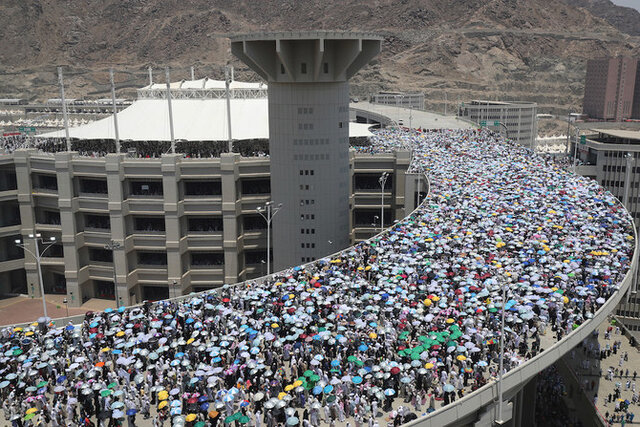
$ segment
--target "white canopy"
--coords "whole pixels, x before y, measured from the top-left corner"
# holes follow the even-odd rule
[[[172,105],[175,140],[202,141],[223,141],[228,139],[226,108],[226,99],[172,99]],[[134,102],[127,108],[117,114],[120,140],[147,141],[170,141],[169,117],[167,101],[160,99],[142,99]],[[232,136],[234,140],[261,139],[268,139],[269,132],[268,123],[268,101],[265,97],[257,99],[231,99],[232,125]],[[112,115],[103,119],[78,127],[70,128],[70,137],[80,139],[116,139]],[[371,135],[368,129],[372,125],[350,123],[350,137],[362,137]],[[57,137],[62,139],[65,135],[64,130],[39,135],[45,137]]]

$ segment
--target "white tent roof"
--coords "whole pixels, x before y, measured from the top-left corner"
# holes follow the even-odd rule
[[[226,88],[224,80],[217,80],[206,78],[195,80],[185,80],[170,83],[170,89],[224,89]],[[266,89],[267,85],[261,82],[244,82],[235,80],[230,83],[230,89]],[[142,90],[157,89],[166,89],[166,83],[154,83],[141,88]]]
[[[172,99],[172,105],[175,140],[204,141],[223,141],[228,139],[225,99]],[[127,108],[118,113],[119,136],[121,140],[147,141],[170,141],[170,133],[167,100],[159,99],[142,99],[134,102]],[[269,132],[268,123],[268,101],[265,97],[257,99],[231,99],[232,125],[232,136],[234,140],[261,139],[268,139]],[[84,139],[116,139],[112,115],[103,119],[81,126],[68,129],[71,138]],[[355,137],[371,136],[368,124],[350,123],[350,136]],[[39,135],[45,137],[57,137],[62,139],[65,135],[64,130]]]

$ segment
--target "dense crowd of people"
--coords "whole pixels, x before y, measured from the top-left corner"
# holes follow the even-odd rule
[[[376,133],[367,151],[409,149],[414,152],[412,170],[424,170],[430,178],[430,193],[421,207],[380,235],[345,250],[339,255],[277,273],[269,277],[177,300],[87,314],[82,324],[46,327],[6,328],[1,331],[0,395],[5,415],[15,426],[46,425],[139,425],[221,426],[232,423],[259,427],[336,425],[373,426],[386,422],[398,425],[454,402],[499,376],[501,314],[505,312],[504,371],[509,371],[542,351],[541,335],[552,334],[559,340],[586,321],[614,293],[629,268],[635,243],[633,225],[622,206],[594,181],[579,177],[523,148],[482,130],[411,132],[382,130]]]

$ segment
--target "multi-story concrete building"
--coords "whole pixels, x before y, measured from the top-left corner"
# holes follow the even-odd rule
[[[116,277],[118,295],[124,305],[148,299],[156,300],[264,275],[266,254],[266,224],[256,209],[271,199],[270,162],[269,157],[241,157],[238,153],[223,154],[218,158],[198,159],[169,154],[156,159],[130,158],[126,154],[89,157],[70,152],[51,154],[29,149],[0,157],[0,273],[2,293],[27,293],[34,296],[40,296],[37,268],[33,257],[19,248],[14,241],[21,238],[33,253],[33,241],[26,237],[34,232],[41,233],[45,241],[54,236],[57,242],[43,255],[42,268],[45,293],[67,294],[72,305],[78,305],[93,297],[113,299],[115,294],[113,284]],[[350,200],[348,243],[360,241],[378,232],[382,193],[377,180],[383,170],[390,174],[385,191],[385,225],[414,209],[416,196],[405,198],[405,191],[416,192],[415,178],[405,179],[405,173],[410,162],[410,153],[404,152],[374,155],[349,152],[348,176]],[[122,246],[112,252],[104,248],[112,239]],[[328,249],[321,256],[337,251],[327,240]],[[297,259],[291,265],[303,263],[305,259]],[[284,205],[283,210],[298,208]]]
[[[532,102],[518,101],[509,102],[482,100],[474,100],[469,103],[465,103],[460,107],[459,116],[476,123],[482,127],[487,127],[492,130],[505,134],[507,138],[511,139],[524,146],[534,149],[537,135],[537,104]]]
[[[598,181],[598,183],[614,194],[622,202],[633,217],[636,227],[640,227],[640,128],[636,130],[598,129],[582,129],[585,137],[584,144],[578,143],[578,156],[583,164],[577,167],[577,172]],[[635,335],[640,339],[640,300],[638,271],[628,294],[617,308],[616,314]],[[575,144],[570,150],[575,150]],[[574,139],[572,144],[577,143]]]
[[[425,106],[425,98],[423,93],[388,92],[384,91],[371,96],[371,102],[377,104],[390,105],[405,108],[420,110],[424,110]]]
[[[637,94],[636,87],[636,82],[640,77],[638,70],[638,60],[635,58],[619,56],[621,57],[593,59],[588,61],[585,82],[585,88],[583,104],[583,110],[590,118],[606,121],[621,121],[625,119],[640,117],[640,99]]]

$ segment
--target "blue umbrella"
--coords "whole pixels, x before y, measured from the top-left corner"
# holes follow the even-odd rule
[[[315,386],[312,391],[312,392],[314,395],[318,395],[318,394],[322,393],[323,389],[321,386]]]
[[[118,308],[118,312],[121,313],[123,313],[126,309],[126,307],[125,306],[121,306]]]
[[[64,382],[67,378],[67,377],[63,375],[64,376],[61,376],[57,378],[57,382],[60,383]]]
[[[74,330],[76,328],[72,325],[69,325],[65,327],[65,330],[70,331]]]
[[[7,387],[10,383],[10,382],[6,380],[1,382],[0,383],[0,389]]]
[[[340,365],[340,362],[337,360],[333,360],[331,363],[332,368],[333,367],[336,367]]]
[[[104,310],[105,313],[109,313],[113,312],[113,308],[108,308]]]
[[[352,381],[354,384],[358,384],[362,383],[363,380],[362,377],[358,376],[354,376],[352,379]]]
[[[188,324],[194,323],[196,321],[192,318],[188,318],[185,323]]]
[[[327,394],[331,393],[333,391],[334,387],[332,385],[328,385],[324,387],[324,393]]]
[[[205,403],[200,404],[200,409],[203,411],[207,411],[210,405],[208,402],[203,402]]]
[[[200,402],[200,403],[208,401],[208,397],[206,396],[201,396],[198,398],[198,402]]]
[[[128,409],[126,413],[128,416],[135,415],[137,412],[137,410],[132,408],[133,409]]]
[[[367,350],[368,350],[368,346],[364,344],[361,344],[358,348],[359,350],[363,352]]]

